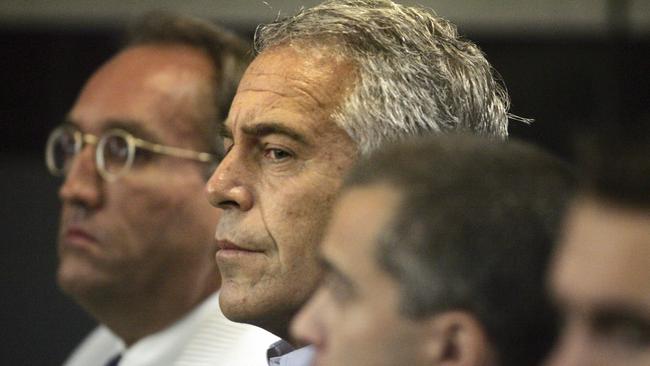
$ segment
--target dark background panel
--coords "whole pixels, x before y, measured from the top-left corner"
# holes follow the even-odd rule
[[[4,249],[0,265],[3,275],[0,306],[2,310],[3,343],[0,354],[0,365],[60,365],[70,351],[94,325],[93,320],[57,288],[55,278],[57,260],[55,239],[57,231],[59,206],[57,191],[60,180],[49,175],[44,165],[43,149],[49,130],[64,117],[84,81],[117,48],[117,33],[110,29],[103,30],[30,28],[26,29],[0,29],[0,79],[2,83],[0,99],[0,130],[3,140],[0,149],[0,191],[2,199],[0,206],[0,226],[5,234]]]
[[[0,187],[3,197],[0,213],[3,236],[3,254],[0,258],[0,266],[2,273],[2,286],[0,298],[2,333],[2,352],[0,359],[1,365],[59,365],[73,346],[91,327],[93,323],[89,317],[59,291],[56,286],[54,274],[56,263],[55,237],[57,230],[57,181],[49,176],[43,167],[41,155],[32,153],[4,153],[0,159],[2,176]]]
[[[46,138],[50,128],[60,121],[73,101],[86,78],[118,48],[119,38],[116,31],[110,29],[100,30],[89,30],[78,28],[68,30],[47,28],[27,29],[0,29],[0,43],[2,50],[0,61],[0,74],[2,82],[1,97],[2,115],[0,121],[0,127],[6,137],[2,149],[20,153],[32,153],[40,150]]]

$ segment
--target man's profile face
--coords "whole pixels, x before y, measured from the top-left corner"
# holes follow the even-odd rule
[[[227,153],[208,183],[207,190],[211,203],[224,209],[215,234],[219,247],[216,258],[223,279],[220,299],[223,312],[232,320],[252,323],[273,331],[282,332],[289,319],[313,291],[320,277],[315,252],[330,213],[330,207],[344,175],[356,157],[356,147],[346,133],[332,121],[331,116],[346,94],[352,68],[349,64],[337,60],[326,53],[313,50],[298,51],[288,46],[280,46],[265,51],[254,60],[242,78],[225,126],[226,131],[225,146]]]
[[[398,207],[400,196],[396,190],[388,185],[374,184],[345,190],[335,207],[332,220],[320,250],[326,274],[321,286],[297,316],[292,325],[293,334],[301,340],[313,344],[316,350],[315,363],[320,366],[349,365],[361,366],[400,365],[422,365],[422,344],[426,338],[425,333],[428,328],[420,322],[408,318],[400,313],[400,292],[398,282],[377,264],[378,242],[383,232],[389,227]]]
[[[591,198],[582,198],[574,203],[570,211],[560,246],[552,267],[550,284],[553,296],[564,314],[565,322],[563,333],[548,365],[622,365],[631,366],[650,365],[650,210],[623,208]]]
[[[58,248],[60,260],[58,278],[60,286],[75,298],[97,301],[114,301],[173,292],[184,286],[184,301],[197,301],[196,297],[205,295],[207,283],[212,291],[218,283],[210,261],[215,251],[212,235],[219,211],[210,207],[204,196],[205,166],[189,160],[139,151],[130,171],[116,181],[106,182],[98,173],[95,160],[95,146],[87,145],[72,161],[59,194],[62,201],[62,209]],[[209,117],[206,91],[213,73],[209,60],[201,53],[193,49],[177,46],[135,46],[127,49],[116,56],[95,73],[83,89],[67,118],[67,122],[83,132],[99,136],[110,128],[120,127],[137,137],[157,143],[195,150],[205,150],[207,146],[200,137],[202,132],[195,121]]]

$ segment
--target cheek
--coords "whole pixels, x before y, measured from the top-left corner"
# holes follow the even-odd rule
[[[371,305],[367,304],[366,306],[360,307],[354,311],[349,311],[348,315],[344,317],[345,321],[348,325],[350,338],[356,339],[360,342],[369,342],[373,343],[387,330],[383,319],[373,311]]]
[[[106,220],[112,227],[113,231],[110,233],[116,242],[113,249],[122,253],[116,253],[125,261],[141,263],[153,249],[154,243],[158,242],[159,234],[164,229],[159,226],[165,222],[168,215],[160,199],[145,189],[134,189],[116,196],[112,202],[117,210],[113,211],[116,216],[110,220]]]
[[[612,365],[616,365],[645,366],[650,365],[650,346],[640,350],[637,345],[633,348],[626,348],[622,346],[615,347],[611,344],[602,344],[596,349],[592,350],[593,354],[599,355],[598,360],[609,360],[608,362],[602,364]]]
[[[170,217],[174,209],[178,204],[178,197],[175,196],[174,192],[170,192],[166,187],[146,185],[132,185],[129,190],[125,189],[119,194],[120,200],[119,204],[123,207],[124,216],[141,223],[152,222],[158,221],[158,218]]]
[[[189,195],[180,193],[193,187],[172,184],[168,185],[148,184],[136,184],[124,185],[116,189],[112,202],[116,209],[116,222],[120,224],[115,229],[123,231],[120,235],[126,236],[127,242],[140,243],[138,248],[131,248],[132,251],[146,252],[154,250],[156,246],[162,246],[166,242],[173,242],[175,237],[187,234],[184,226],[188,223],[185,206],[189,205],[192,201]]]
[[[317,182],[308,181],[304,182],[287,182],[281,187],[267,187],[266,192],[273,192],[263,198],[261,208],[264,221],[267,231],[275,238],[277,243],[281,246],[280,251],[303,252],[311,256],[316,246],[320,242],[330,215],[336,190],[331,187]],[[289,257],[289,252],[281,255]]]
[[[382,365],[385,360],[381,355],[383,350],[391,344],[385,340],[391,331],[380,317],[375,314],[369,307],[348,305],[348,308],[342,308],[337,311],[332,311],[331,318],[328,323],[328,339],[326,340],[329,357],[334,364],[346,365],[369,366]]]

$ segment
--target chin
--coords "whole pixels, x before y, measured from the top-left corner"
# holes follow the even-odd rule
[[[79,302],[90,299],[100,297],[111,292],[112,282],[110,276],[101,273],[91,264],[85,261],[69,258],[60,262],[57,274],[57,284],[63,292]]]
[[[228,319],[235,322],[248,323],[250,318],[249,301],[246,297],[245,291],[241,291],[239,287],[231,281],[223,280],[219,293],[219,301],[221,310]]]
[[[226,283],[220,290],[220,307],[225,317],[234,322],[250,324],[261,328],[282,338],[288,338],[288,325],[292,317],[298,310],[284,301],[278,300],[278,296],[268,296],[262,291],[256,291],[252,288],[245,288]]]
[[[72,269],[64,267],[60,267],[57,276],[57,281],[58,285],[62,290],[65,293],[73,297],[77,297],[79,295],[83,296],[83,294],[90,292],[93,287],[93,281],[91,281],[89,277],[85,277],[81,271],[75,271]]]

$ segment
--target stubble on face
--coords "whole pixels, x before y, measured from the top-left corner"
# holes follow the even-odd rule
[[[327,52],[296,49],[290,46],[283,46],[264,51],[253,63],[245,73],[232,106],[227,126],[233,137],[229,154],[217,170],[212,180],[235,182],[250,193],[254,203],[249,210],[227,208],[217,229],[217,239],[227,239],[242,247],[260,250],[260,254],[236,260],[217,256],[223,279],[221,298],[222,311],[232,320],[248,322],[282,333],[286,333],[287,321],[311,294],[320,278],[321,271],[316,259],[316,247],[320,241],[331,210],[332,203],[344,175],[356,158],[356,145],[344,131],[332,121],[331,116],[346,95],[353,69],[350,64],[327,56]],[[258,134],[261,126],[280,126],[298,135],[299,139],[291,138],[282,133]],[[266,155],[270,147],[282,148],[291,152],[291,157],[278,162]]]

